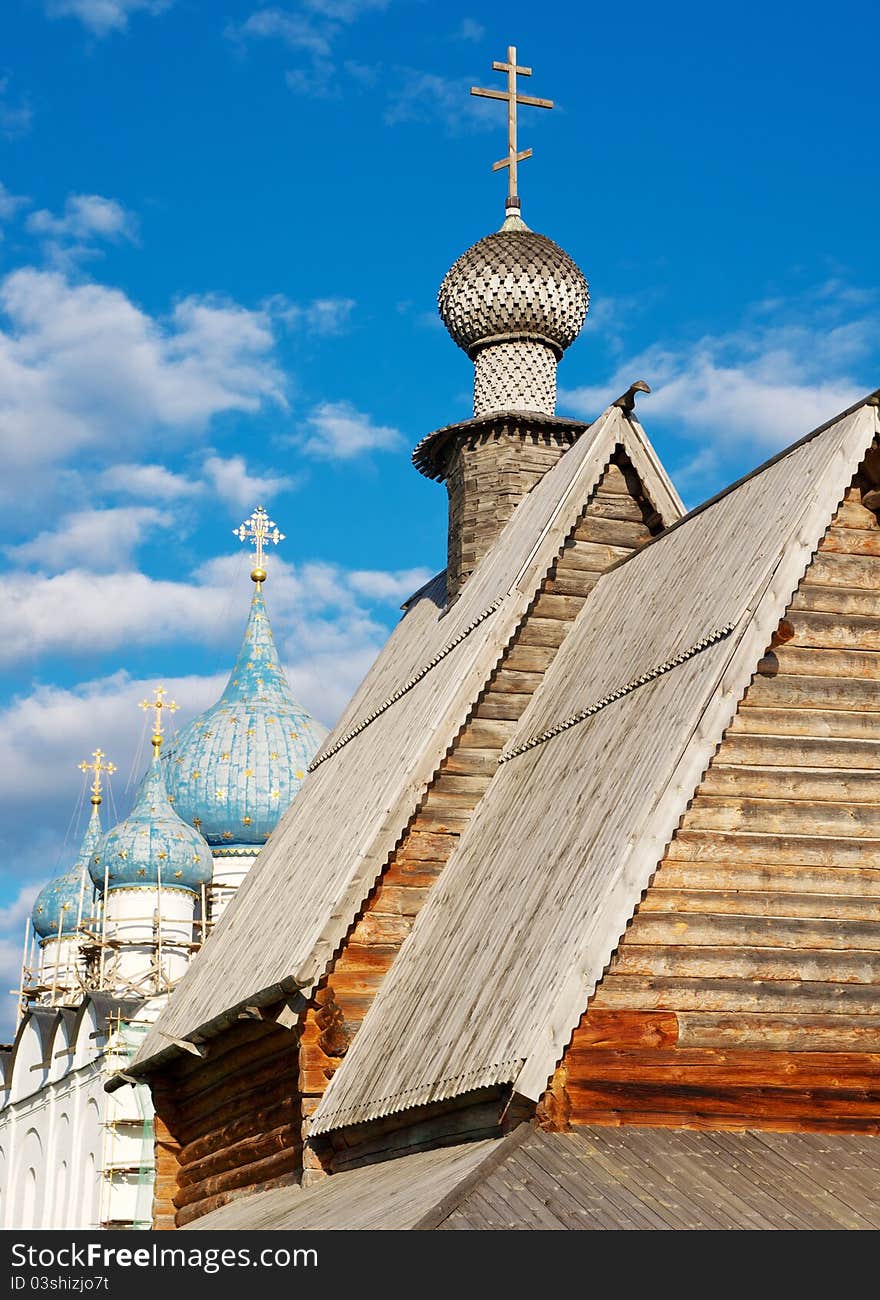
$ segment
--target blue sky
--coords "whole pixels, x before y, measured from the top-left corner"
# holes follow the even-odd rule
[[[301,700],[329,725],[398,616],[398,602],[444,561],[445,491],[412,471],[408,451],[427,431],[470,414],[471,365],[444,334],[434,309],[437,286],[454,258],[502,220],[504,180],[489,168],[504,151],[503,108],[468,97],[469,84],[496,84],[491,65],[513,40],[535,72],[529,91],[558,101],[554,113],[523,112],[521,143],[536,153],[520,170],[525,220],[569,250],[592,283],[589,322],[560,367],[560,411],[590,418],[638,377],[654,387],[639,414],[691,505],[880,383],[880,272],[876,224],[878,90],[869,55],[879,35],[875,5],[632,3],[626,6],[391,0],[7,0],[0,18],[0,430],[4,531],[0,650],[4,745],[0,966],[12,979],[27,906],[38,884],[66,864],[77,836],[78,764],[99,743],[116,762],[115,805],[122,811],[144,760],[138,700],[155,680],[173,686],[183,721],[215,698],[234,653],[249,601],[248,560],[230,531],[262,500],[286,533],[266,593],[282,652]]]

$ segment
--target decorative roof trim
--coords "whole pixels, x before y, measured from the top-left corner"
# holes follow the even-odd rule
[[[426,477],[442,482],[446,473],[437,463],[447,441],[456,434],[480,433],[506,423],[522,426],[526,422],[534,432],[567,432],[573,435],[572,441],[576,441],[591,425],[587,422],[534,410],[521,410],[506,409],[484,413],[437,429],[423,437],[413,450],[411,460],[415,468]]]
[[[663,675],[729,635],[736,625],[729,623],[712,632],[684,651],[618,689],[587,708],[509,750],[502,753],[497,762],[502,764],[555,737],[563,732],[595,715],[609,705]]]
[[[506,597],[502,596],[498,598],[469,624],[455,637],[444,645],[433,658],[420,668],[408,681],[353,727],[330,748],[316,757],[308,767],[310,773],[360,734],[392,705],[416,685],[444,658],[487,618],[501,606]]]

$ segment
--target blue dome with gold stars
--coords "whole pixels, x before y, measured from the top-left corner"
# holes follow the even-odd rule
[[[92,884],[88,874],[89,863],[102,834],[102,829],[97,805],[93,806],[92,813],[75,862],[69,869],[45,885],[36,898],[32,911],[32,924],[37,935],[43,939],[58,936],[60,927],[61,938],[70,935],[76,928],[81,915],[88,914],[92,895]]]
[[[163,757],[167,787],[178,815],[196,828],[217,851],[254,853],[254,847],[263,845],[296,794],[327,731],[295,701],[277,653],[260,584],[257,584],[239,657],[220,700],[172,738]]]
[[[171,804],[165,784],[161,759],[155,753],[130,814],[100,838],[90,859],[89,869],[92,880],[99,889],[103,890],[106,878],[108,889],[139,887],[185,888],[197,893],[202,884],[211,883],[213,866],[210,850],[198,831],[181,820]]]

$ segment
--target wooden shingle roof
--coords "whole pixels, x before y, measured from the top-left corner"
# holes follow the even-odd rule
[[[636,419],[618,407],[608,408],[524,499],[456,601],[445,609],[442,575],[414,599],[337,726],[314,761],[310,776],[203,950],[175,992],[165,1013],[148,1035],[131,1070],[136,1073],[177,1051],[173,1039],[208,1037],[236,1018],[242,1007],[269,1004],[290,993],[311,994],[416,809],[428,785],[616,449],[622,448],[641,480],[645,493],[666,524],[681,516],[681,504]]]
[[[877,406],[869,398],[682,521],[605,576],[587,603],[523,716],[498,771],[309,1125],[312,1134],[357,1124],[490,1085],[509,1084],[522,1096],[538,1100],[801,577],[864,454],[880,429]]]
[[[245,1196],[193,1222],[186,1230],[780,1230],[877,1229],[880,1225],[880,1139],[865,1136],[595,1127],[548,1135],[524,1124],[504,1138],[427,1151],[332,1176],[309,1190],[287,1187]]]

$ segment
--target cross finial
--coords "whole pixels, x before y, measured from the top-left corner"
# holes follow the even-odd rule
[[[157,755],[161,747],[163,736],[163,727],[162,716],[164,709],[173,712],[180,708],[174,699],[166,702],[164,698],[167,694],[167,690],[161,685],[154,688],[154,700],[145,699],[140,702],[139,707],[144,710],[153,710],[155,715],[154,724],[154,732],[151,738],[151,742]]]
[[[93,772],[93,777],[91,788],[91,803],[95,808],[102,803],[102,787],[101,776],[103,772],[109,775],[117,770],[116,765],[111,762],[104,762],[106,754],[99,748],[92,752],[93,761],[90,763],[84,760],[79,765],[79,769],[83,772]]]
[[[532,156],[532,148],[517,152],[517,104],[549,109],[554,107],[553,101],[522,95],[517,92],[517,76],[532,76],[532,68],[517,65],[517,47],[510,46],[507,52],[507,62],[493,62],[493,70],[507,73],[508,87],[506,92],[485,88],[471,87],[470,95],[508,101],[508,156],[493,164],[492,171],[508,168],[508,196],[506,202],[506,212],[518,213],[521,205],[517,187],[517,167],[519,162]]]
[[[262,506],[258,506],[247,520],[232,532],[243,542],[250,541],[255,545],[254,566],[250,576],[259,588],[266,579],[265,560],[265,551],[267,544],[271,543],[276,545],[285,538]]]

